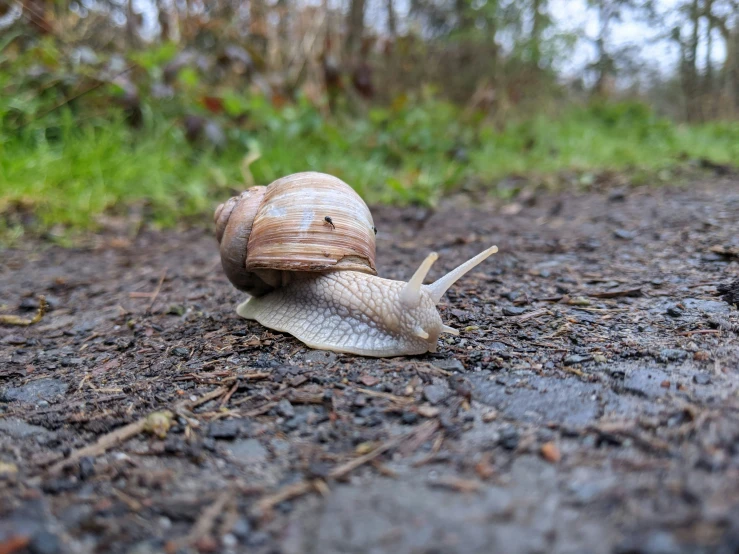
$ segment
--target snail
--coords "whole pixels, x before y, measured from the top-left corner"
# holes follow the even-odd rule
[[[460,334],[457,330],[443,324],[436,306],[449,288],[464,275],[498,250],[496,246],[490,247],[431,284],[422,284],[438,255],[433,252],[426,257],[407,283],[378,277],[375,265],[375,227],[369,208],[354,189],[338,178],[324,173],[304,172],[280,178],[268,185],[252,187],[217,207],[214,216],[224,274],[236,288],[251,295],[235,309],[241,317],[258,322],[268,328],[290,334],[311,348],[376,357],[415,355],[436,351],[440,333]]]

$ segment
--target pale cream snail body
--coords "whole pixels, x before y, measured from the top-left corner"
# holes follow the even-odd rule
[[[220,205],[214,214],[223,270],[233,285],[252,296],[237,307],[237,314],[274,330],[289,333],[309,347],[375,357],[410,355],[436,351],[438,338],[441,333],[459,334],[456,330],[443,324],[436,305],[451,285],[498,250],[494,245],[431,284],[424,286],[423,281],[438,255],[430,253],[407,283],[378,277],[375,265],[375,228],[371,213],[363,200],[348,184],[333,176],[315,172],[303,172],[283,177],[264,187],[254,187]]]

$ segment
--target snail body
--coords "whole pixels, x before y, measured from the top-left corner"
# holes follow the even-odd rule
[[[407,283],[378,277],[375,267],[375,227],[369,210],[353,189],[335,177],[320,173],[309,172],[287,176],[265,187],[255,187],[221,205],[216,211],[217,232],[224,272],[235,287],[252,295],[237,307],[237,314],[272,329],[291,334],[309,347],[375,357],[410,355],[436,351],[440,333],[459,334],[456,330],[443,324],[436,306],[450,286],[498,249],[492,246],[430,285],[422,284],[438,254],[430,253]],[[331,225],[326,224],[325,217],[330,217]]]

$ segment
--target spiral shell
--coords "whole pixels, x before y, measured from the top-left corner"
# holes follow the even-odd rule
[[[302,172],[283,177],[264,187],[253,187],[221,204],[215,212],[216,235],[219,242],[222,264],[225,273],[235,287],[256,296],[263,294],[283,284],[289,277],[289,272],[320,272],[342,270],[351,270],[376,275],[374,222],[368,207],[362,199],[350,186],[334,176],[316,172]]]

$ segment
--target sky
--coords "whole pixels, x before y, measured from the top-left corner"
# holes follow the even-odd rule
[[[675,68],[679,58],[679,50],[675,44],[667,40],[655,40],[664,29],[656,29],[644,22],[627,18],[622,22],[613,26],[612,40],[614,47],[632,45],[639,48],[641,58],[647,61],[665,75]],[[598,20],[595,12],[586,9],[586,0],[551,0],[551,11],[559,27],[570,30],[585,29],[586,34],[592,38],[598,35]],[[590,61],[595,59],[595,49],[582,40],[563,68],[563,72],[571,74],[576,72]],[[656,0],[657,8],[660,13],[666,14],[662,21],[668,25],[676,19],[673,13],[681,0]],[[713,60],[719,63],[723,61],[726,55],[722,41],[717,35],[714,41]],[[699,45],[699,59],[703,61],[705,54],[705,42]]]

